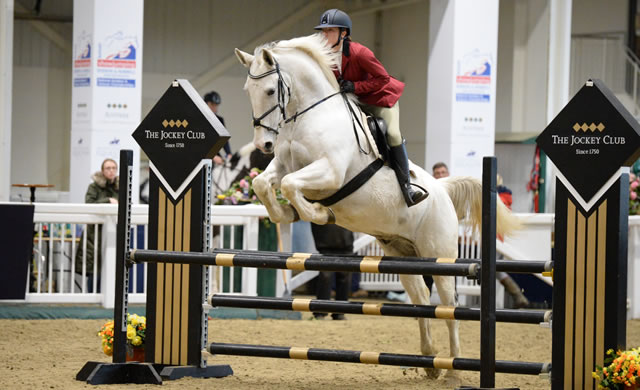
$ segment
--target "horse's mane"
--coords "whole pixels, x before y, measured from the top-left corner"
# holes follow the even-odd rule
[[[311,35],[292,39],[284,41],[275,41],[260,46],[255,49],[254,55],[257,55],[261,50],[266,49],[273,51],[276,55],[281,50],[293,49],[298,50],[306,54],[310,57],[318,64],[326,78],[336,90],[340,88],[333,72],[338,66],[341,52],[333,52],[326,39],[322,33],[316,33]]]

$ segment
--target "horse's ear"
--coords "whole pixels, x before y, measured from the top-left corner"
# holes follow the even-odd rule
[[[244,66],[248,68],[249,68],[254,60],[254,56],[248,53],[242,51],[237,48],[235,48],[235,53],[240,63]]]
[[[270,66],[274,66],[275,62],[275,60],[271,51],[266,49],[264,49],[263,51],[262,49],[263,57],[264,61]]]

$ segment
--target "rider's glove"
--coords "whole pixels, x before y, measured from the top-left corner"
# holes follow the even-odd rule
[[[344,93],[351,93],[355,92],[355,87],[354,83],[348,80],[342,80],[340,83],[340,91]]]

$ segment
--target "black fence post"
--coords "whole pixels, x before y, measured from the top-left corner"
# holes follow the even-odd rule
[[[113,363],[126,363],[127,322],[129,277],[130,266],[128,266],[126,257],[130,247],[131,229],[130,230],[131,212],[131,204],[133,164],[133,152],[130,150],[120,150],[119,192],[116,249],[116,283],[114,313],[114,331],[113,354]]]
[[[495,283],[496,269],[496,210],[497,192],[496,188],[497,174],[497,163],[495,157],[483,157],[482,200],[482,255],[481,278],[481,345],[480,358],[481,362],[480,387],[485,388],[495,388],[495,354],[496,288]]]

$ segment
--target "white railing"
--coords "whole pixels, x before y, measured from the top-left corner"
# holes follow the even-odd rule
[[[34,257],[30,263],[26,286],[25,302],[33,303],[100,303],[105,307],[113,307],[115,292],[115,253],[117,205],[99,204],[58,204],[36,203],[34,217],[36,233],[34,240]],[[236,241],[236,226],[242,226],[242,249],[258,249],[258,238],[260,219],[268,215],[263,206],[247,205],[243,206],[212,206],[212,225],[219,227],[219,234],[211,237],[212,247],[223,247],[227,237],[232,248]],[[132,205],[132,248],[147,248],[148,205]],[[146,263],[133,266],[131,275],[129,301],[133,303],[146,302]],[[229,267],[228,282],[223,286],[223,273],[219,267],[211,267],[212,276],[210,291],[232,293],[237,289],[234,285],[234,267]],[[240,293],[244,295],[256,295],[257,273],[256,268],[242,268]],[[100,249],[102,259],[99,272],[96,260],[93,267],[87,267],[87,243],[94,243],[94,258]],[[281,229],[285,250],[290,248],[290,230],[288,224]],[[86,234],[87,226],[95,231],[93,241],[89,241]],[[76,265],[75,257],[80,248],[82,254],[80,264]]]
[[[34,237],[34,257],[30,263],[28,276],[25,282],[26,292],[25,301],[31,303],[100,303],[106,307],[113,307],[115,279],[115,249],[117,205],[36,203],[34,218],[36,233]],[[506,258],[517,260],[551,260],[553,214],[516,214],[524,220],[524,229],[516,236],[507,238],[504,242],[497,241],[497,251]],[[221,234],[212,238],[212,247],[222,247],[228,230],[230,243],[235,243],[235,229],[224,229],[225,226],[243,226],[242,249],[258,249],[258,234],[260,219],[268,215],[263,206],[248,205],[244,206],[212,206],[212,225],[220,226]],[[629,220],[628,243],[628,318],[640,318],[640,285],[635,281],[640,280],[640,216],[631,216]],[[78,248],[87,246],[88,240],[82,233],[88,226],[94,226],[97,233],[93,242],[102,244],[102,262],[100,271],[86,268],[86,255],[82,255],[82,267],[76,267],[75,258]],[[147,248],[148,207],[144,205],[133,205],[132,210],[133,248]],[[361,288],[369,290],[390,291],[403,289],[397,275],[369,274],[362,273]],[[140,264],[133,267],[130,285],[130,303],[142,303],[146,301],[146,264]],[[256,268],[242,268],[242,285],[240,290],[243,295],[256,295],[257,273]],[[361,254],[382,255],[382,251],[372,237],[362,235],[354,242],[354,249]],[[461,257],[473,258],[478,256],[480,249],[477,237],[461,234]],[[230,282],[223,287],[220,270],[213,266],[210,291],[228,293],[237,289],[233,285],[233,273],[229,278]],[[471,296],[479,294],[479,288],[465,278],[458,278],[457,284],[462,303],[465,295]],[[292,279],[291,271],[285,271],[290,290],[314,276],[303,273]],[[282,225],[281,229],[284,251],[291,251],[290,225]],[[283,273],[278,272],[276,278],[276,296],[282,296],[284,289]],[[550,278],[540,277],[546,282],[551,284]]]

